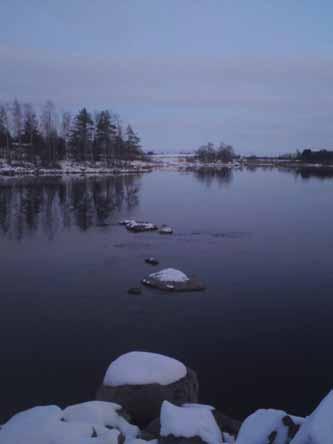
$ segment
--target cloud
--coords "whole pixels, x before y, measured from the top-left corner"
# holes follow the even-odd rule
[[[313,56],[303,57],[231,57],[225,58],[203,57],[171,57],[167,58],[129,57],[68,56],[21,48],[0,46],[0,98],[7,100],[17,97],[22,100],[40,104],[47,98],[51,99],[61,108],[76,108],[85,105],[91,108],[110,107],[132,121],[143,133],[148,143],[166,149],[161,143],[161,128],[175,129],[173,136],[168,136],[168,142],[174,146],[185,143],[186,137],[190,144],[198,145],[202,140],[195,141],[199,133],[206,135],[208,129],[213,131],[212,138],[217,138],[221,127],[226,135],[237,140],[241,147],[249,143],[260,148],[271,143],[273,147],[277,139],[288,146],[288,135],[294,145],[296,133],[300,144],[306,143],[302,134],[312,141],[327,144],[332,136],[333,100],[332,88],[333,76],[333,59]],[[312,121],[315,127],[308,131]],[[187,131],[187,135],[182,134],[182,129]]]

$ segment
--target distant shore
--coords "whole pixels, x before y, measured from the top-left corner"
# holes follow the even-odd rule
[[[313,163],[308,163],[298,160],[287,160],[275,158],[240,158],[227,163],[223,162],[199,162],[193,155],[177,154],[173,155],[158,155],[148,156],[146,160],[124,161],[120,161],[110,167],[100,162],[81,162],[61,161],[55,165],[46,167],[42,166],[38,167],[31,163],[25,161],[8,163],[0,159],[0,176],[40,176],[79,175],[96,175],[139,174],[159,170],[181,171],[182,172],[199,170],[203,169],[212,170],[228,169],[277,168],[297,169],[300,168],[328,169],[333,171],[333,164]]]

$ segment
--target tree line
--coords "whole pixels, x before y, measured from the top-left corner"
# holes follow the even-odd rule
[[[212,143],[208,143],[198,148],[195,152],[195,157],[199,162],[206,163],[224,162],[225,163],[231,162],[236,156],[233,147],[222,142],[217,146]]]
[[[28,103],[21,104],[16,98],[12,103],[0,103],[0,157],[10,163],[14,161],[28,161],[37,165],[52,166],[63,160],[80,161],[102,162],[109,166],[113,166],[120,161],[139,159],[143,154],[140,144],[140,139],[130,124],[124,129],[118,116],[107,110],[98,111],[92,114],[84,107],[77,114],[73,115],[66,111],[59,114],[52,101],[46,101],[38,114],[32,104]]]

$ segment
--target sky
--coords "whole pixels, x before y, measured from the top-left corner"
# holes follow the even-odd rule
[[[23,102],[31,102],[38,107],[49,98],[59,109],[75,111],[86,105],[91,111],[107,108],[120,115],[124,124],[130,122],[141,137],[143,148],[160,152],[190,151],[207,142],[232,144],[239,154],[275,154],[291,152],[308,147],[333,149],[333,2],[329,0],[132,0],[0,0],[0,101],[8,101],[16,97]]]

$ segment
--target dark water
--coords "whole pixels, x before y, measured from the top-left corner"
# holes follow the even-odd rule
[[[255,408],[268,406],[285,409],[300,415],[307,414],[333,385],[333,181],[329,174],[271,171],[226,171],[219,174],[156,172],[142,176],[62,179],[0,179],[0,338],[1,342],[0,379],[0,423],[13,413],[36,404],[53,403],[61,405],[92,399],[110,361],[119,354],[135,349],[164,353],[180,359],[198,372],[203,402],[212,403],[228,414],[242,418]],[[162,266],[179,268],[189,274],[197,274],[207,285],[207,292],[190,294],[165,294],[145,289],[141,296],[128,295],[127,290],[153,269],[143,262],[149,255],[157,255]],[[123,217],[134,217],[172,225],[177,230],[174,236],[161,236],[155,233],[131,234],[115,223]]]

